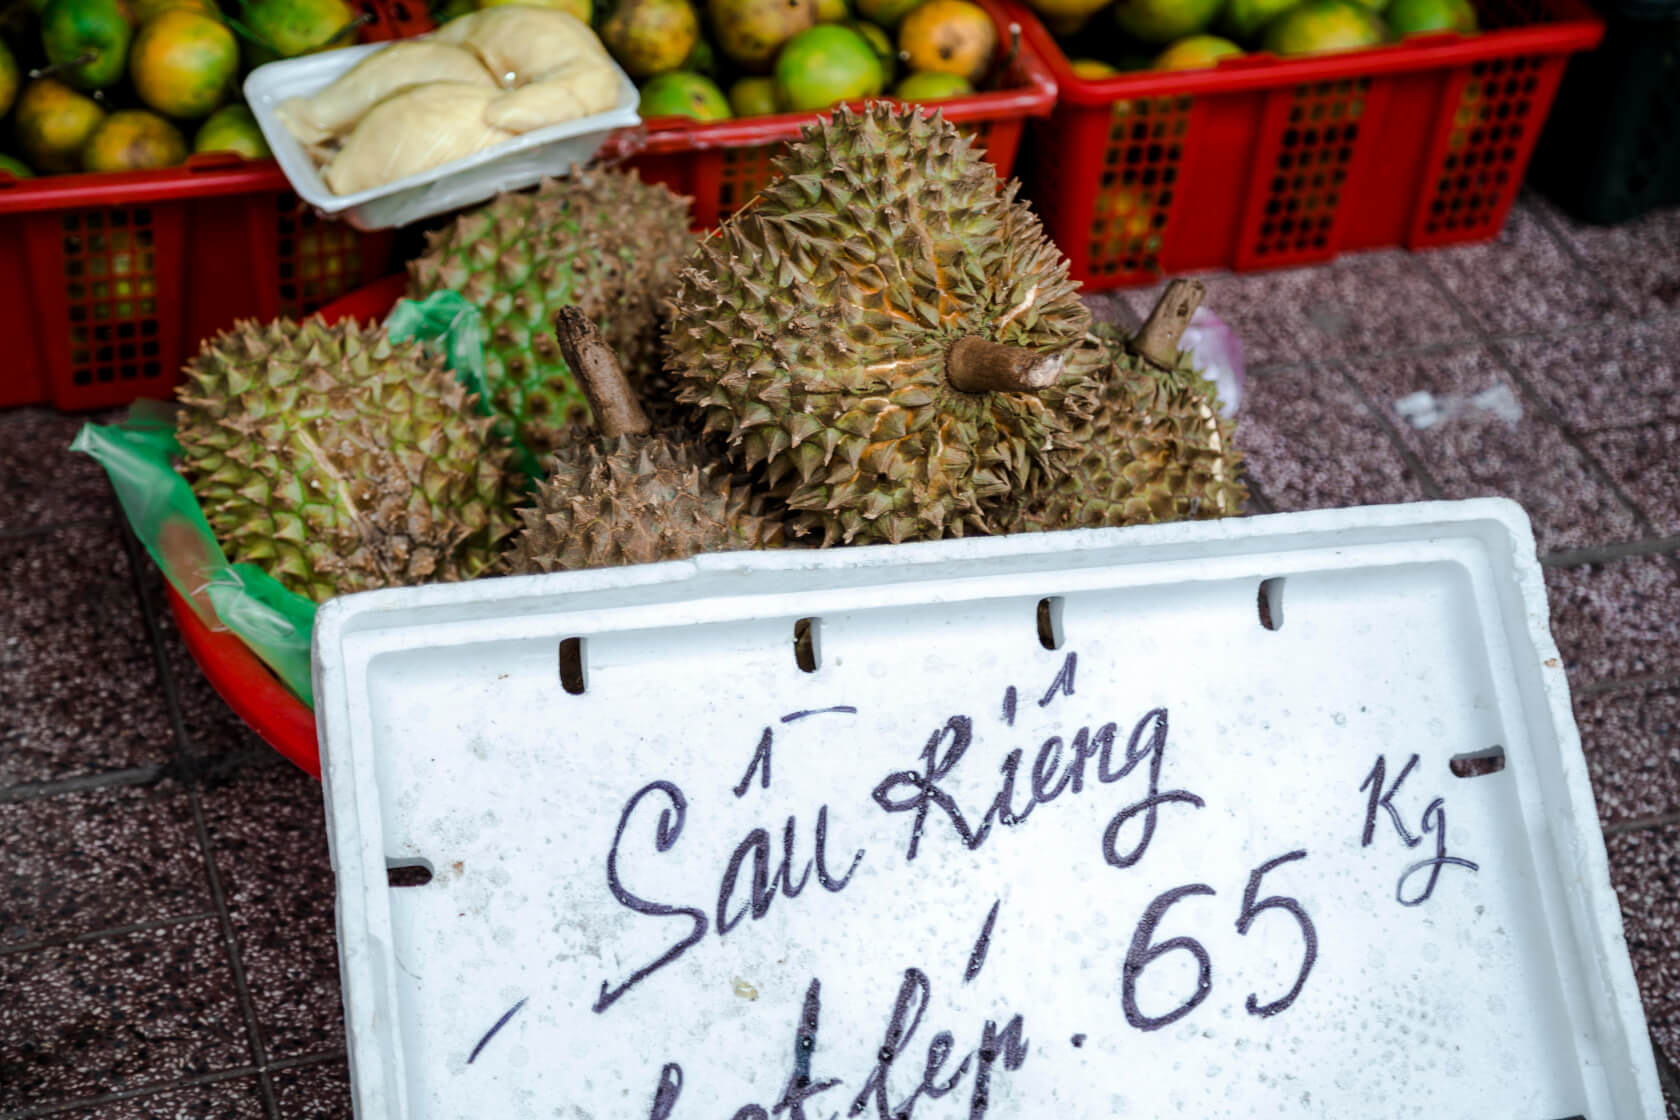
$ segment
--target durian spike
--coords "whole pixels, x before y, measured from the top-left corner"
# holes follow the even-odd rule
[[[554,325],[558,343],[567,364],[575,374],[588,399],[599,433],[610,440],[626,435],[643,435],[651,431],[651,424],[613,352],[594,323],[576,306],[568,306],[556,312]]]
[[[1177,366],[1180,341],[1205,293],[1205,287],[1200,281],[1180,279],[1171,281],[1130,344],[1132,351],[1159,368],[1170,370]]]
[[[964,392],[981,393],[993,391],[1035,393],[1056,383],[1065,367],[1066,357],[1061,354],[1048,355],[1021,347],[1000,344],[970,334],[960,339],[950,348],[946,365],[947,379],[952,387]]]

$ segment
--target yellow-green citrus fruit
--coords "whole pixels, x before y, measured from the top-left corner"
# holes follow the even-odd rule
[[[136,93],[146,105],[168,116],[181,119],[196,119],[210,114],[226,96],[237,74],[239,59],[238,44],[232,32],[220,20],[181,7],[162,11],[142,26],[132,45],[129,68]]]
[[[667,71],[648,80],[642,87],[638,112],[644,118],[671,116],[688,116],[701,121],[714,121],[728,119],[732,116],[728,99],[711,80],[703,75],[686,71]]]
[[[251,0],[242,8],[240,20],[267,47],[252,54],[256,57],[288,58],[332,47],[352,45],[350,26],[356,19],[355,13],[344,0]]]
[[[919,71],[909,75],[894,88],[893,95],[901,100],[911,102],[930,102],[974,93],[974,86],[962,75],[939,72]]]
[[[117,0],[49,0],[40,17],[42,41],[49,64],[57,68],[56,74],[71,85],[87,90],[105,89],[121,81],[132,35],[132,27],[125,12]]]
[[[1228,0],[1218,22],[1219,28],[1231,39],[1246,42],[1253,42],[1272,19],[1296,4],[1300,0]]]
[[[22,161],[8,155],[0,155],[0,171],[10,175],[16,179],[29,179],[34,177],[34,172]]]
[[[20,73],[15,57],[3,41],[0,41],[0,116],[4,116],[10,109],[16,98],[20,83]]]
[[[89,172],[137,171],[171,167],[183,162],[188,154],[184,139],[174,125],[156,114],[143,110],[122,110],[105,117],[89,136],[82,149],[82,167]]]
[[[27,162],[42,174],[80,170],[80,153],[82,146],[104,116],[104,111],[97,102],[55,78],[40,78],[26,85],[18,99],[14,114],[17,141]]]
[[[846,26],[828,23],[810,28],[792,38],[778,55],[775,66],[775,76],[782,101],[790,111],[802,112],[822,109],[842,102],[880,95],[885,84],[882,66],[874,50],[861,34]]]
[[[986,11],[969,0],[928,0],[903,19],[897,31],[901,56],[911,71],[928,71],[958,74],[973,82],[980,81],[992,64],[998,41],[996,28]]]
[[[735,117],[748,117],[773,115],[781,111],[781,105],[775,81],[772,77],[756,76],[739,79],[731,86],[728,99]]]
[[[1145,43],[1165,44],[1205,30],[1218,14],[1224,0],[1118,0],[1112,10],[1115,23],[1127,34]]]
[[[1153,68],[1157,70],[1180,70],[1209,68],[1217,65],[1221,58],[1241,56],[1245,52],[1237,44],[1217,36],[1203,34],[1187,37],[1176,42],[1163,51],[1154,61]]]
[[[249,160],[271,159],[271,152],[252,112],[246,105],[226,105],[212,114],[205,120],[195,136],[193,148],[195,152],[231,151]]]
[[[707,6],[715,44],[724,55],[749,72],[764,73],[769,71],[780,48],[798,33],[816,24],[816,0],[710,0]]]
[[[600,39],[633,79],[641,80],[663,72],[680,69],[692,54],[700,38],[699,18],[689,0],[619,0],[601,28]]]
[[[897,52],[891,38],[883,28],[870,22],[859,20],[851,20],[845,24],[862,36],[874,50],[881,63],[883,76],[883,84],[890,83],[895,75],[897,63]]]
[[[852,14],[847,0],[815,0],[816,18],[818,23],[842,22],[849,19]]]
[[[1478,31],[1477,15],[1474,6],[1466,0],[1392,0],[1384,12],[1384,19],[1393,38],[1400,39],[1408,35],[1441,31],[1456,31],[1466,35]]]
[[[1382,23],[1370,10],[1351,0],[1305,0],[1281,15],[1267,26],[1261,44],[1262,48],[1280,56],[1302,55],[1346,51],[1372,46],[1384,42],[1385,32]]]
[[[860,19],[891,30],[923,0],[853,0],[855,13]]]
[[[1118,69],[1106,62],[1094,59],[1084,58],[1070,61],[1070,67],[1076,76],[1084,80],[1098,80],[1115,76],[1121,73]]]
[[[142,25],[164,10],[180,8],[221,19],[221,11],[213,0],[129,0],[137,26]]]

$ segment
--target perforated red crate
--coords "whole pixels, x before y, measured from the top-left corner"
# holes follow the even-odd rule
[[[0,305],[0,336],[8,340],[7,360],[0,367],[0,407],[45,403],[69,412],[171,395],[182,365],[202,340],[242,317],[268,318],[305,313],[392,271],[392,236],[362,234],[305,210],[274,161],[249,162],[225,153],[194,157],[183,167],[141,173],[53,176],[21,181],[0,174],[0,274],[8,278]],[[392,39],[406,29],[372,0],[359,4],[364,42]]]
[[[1253,270],[1326,261],[1345,251],[1386,246],[1421,247],[1490,239],[1501,230],[1570,54],[1598,44],[1603,22],[1579,0],[1476,0],[1484,32],[1470,37],[1445,32],[1359,52],[1281,60],[1263,53],[1231,59],[1208,71],[1140,72],[1096,81],[1081,80],[1044,26],[1023,6],[1010,9],[1058,82],[1058,105],[1048,120],[1034,123],[1021,172],[1027,193],[1079,279],[1092,290],[1148,282],[1160,275],[1218,268]]]

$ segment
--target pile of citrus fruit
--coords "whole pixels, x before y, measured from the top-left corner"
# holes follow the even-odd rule
[[[641,87],[640,113],[644,117],[687,116],[706,121],[823,109],[842,102],[885,94],[912,101],[933,101],[975,92],[992,78],[999,45],[996,27],[986,10],[970,0],[516,0],[559,7],[592,24],[611,54]],[[473,8],[474,0],[446,0],[431,13],[439,24]]]
[[[1028,0],[1069,54],[1074,71],[1085,79],[1098,79],[1134,69],[1180,70],[1213,67],[1222,59],[1261,50],[1281,57],[1357,50],[1396,41],[1411,35],[1442,31],[1470,34],[1478,30],[1476,11],[1470,0]]]
[[[226,12],[213,0],[23,0],[5,7],[0,18],[0,174],[18,178],[76,172],[117,172],[155,169],[180,164],[193,152],[230,151],[252,159],[268,157],[268,150],[249,108],[237,102],[242,72],[263,62],[354,42],[360,22],[345,0],[232,0]]]

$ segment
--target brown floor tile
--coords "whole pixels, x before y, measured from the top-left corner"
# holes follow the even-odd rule
[[[21,529],[93,517],[105,518],[112,509],[111,492],[103,469],[90,457],[67,450],[72,439],[85,422],[108,423],[121,415],[123,410],[87,415],[69,416],[34,407],[0,411],[0,530]]]
[[[1546,551],[1632,539],[1643,535],[1633,514],[1591,471],[1588,463],[1556,427],[1548,423],[1488,352],[1478,346],[1425,357],[1349,360],[1343,365],[1378,406],[1390,409],[1390,421],[1450,499],[1500,495],[1521,502],[1532,519],[1540,549]],[[1437,411],[1426,415],[1415,412],[1417,393],[1430,393]]]
[[[1245,456],[1245,468],[1279,511],[1336,506],[1412,501],[1425,497],[1418,479],[1356,394],[1336,371],[1322,366],[1267,371],[1249,378],[1234,440]]]
[[[186,793],[172,781],[155,786],[110,788],[0,804],[0,884],[0,946],[87,933],[136,922],[212,912],[213,906]]]
[[[1632,426],[1664,419],[1680,419],[1680,317],[1668,317],[1645,324],[1608,322],[1601,326],[1542,339],[1508,340],[1501,345],[1515,365],[1572,428],[1580,431]]]
[[[1436,288],[1416,256],[1395,250],[1347,255],[1326,266],[1246,274],[1211,274],[1200,277],[1209,289],[1203,304],[1233,326],[1243,343],[1250,366],[1309,361],[1325,357],[1376,353],[1468,341],[1473,331]],[[1125,293],[1137,315],[1146,315],[1163,285]]]
[[[1612,875],[1621,906],[1626,937],[1654,1041],[1673,1063],[1680,1064],[1680,824],[1614,835],[1606,838]]]
[[[7,717],[0,725],[0,786],[165,762],[173,754],[173,735],[155,663],[129,575],[128,563],[116,527],[82,526],[0,541],[0,678],[5,681]]]
[[[251,1064],[251,1057],[217,921],[209,920],[57,947],[0,955],[0,1040],[0,1110],[90,1097]]]
[[[1546,211],[1573,248],[1583,257],[1594,274],[1603,277],[1614,292],[1635,314],[1648,315],[1680,308],[1680,207],[1654,211],[1624,224],[1611,227],[1595,227],[1576,222],[1553,208]]]
[[[1574,710],[1603,824],[1680,812],[1680,686],[1634,688],[1574,697]]]
[[[55,1115],[67,1120],[262,1120],[266,1115],[258,1079],[253,1075],[208,1084],[103,1103]],[[346,1111],[339,1120],[350,1116]]]
[[[275,1072],[272,1077],[279,1114],[285,1120],[343,1120],[351,1115],[350,1082],[346,1060],[339,1059],[323,1064]]]
[[[1664,556],[1639,556],[1570,568],[1547,568],[1545,573],[1553,630],[1573,686],[1624,678],[1680,673],[1680,577]]]
[[[1670,420],[1637,428],[1606,431],[1584,437],[1585,443],[1633,502],[1663,536],[1680,534],[1680,420]]]
[[[343,1020],[334,920],[334,880],[327,852],[322,794],[319,784],[290,765],[242,771],[227,784],[205,791],[204,805],[218,867],[223,878],[236,934],[267,1057],[272,1060],[318,1053],[344,1047]]]
[[[1603,280],[1578,270],[1573,259],[1527,204],[1514,205],[1499,236],[1491,243],[1436,249],[1419,256],[1486,330],[1496,335],[1555,330],[1571,323],[1596,323],[1619,309]]]

